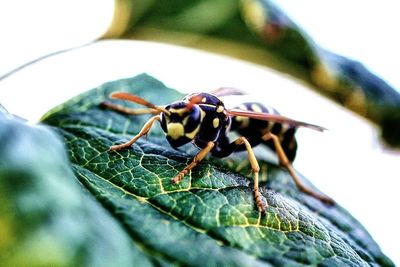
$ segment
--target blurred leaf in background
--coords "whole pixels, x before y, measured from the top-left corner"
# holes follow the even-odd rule
[[[0,262],[0,266],[132,266],[134,262],[146,262],[146,258],[142,256],[142,252],[133,244],[119,224],[81,187],[74,177],[63,145],[54,133],[48,127],[40,126],[31,126],[7,113],[4,109],[0,109]]]
[[[147,0],[121,0],[116,2],[116,9],[113,24],[103,38],[128,38],[166,42],[203,49],[228,55],[269,66],[283,72],[288,73],[307,82],[311,87],[351,110],[367,118],[380,126],[383,137],[388,144],[399,147],[400,134],[398,130],[400,123],[400,94],[383,80],[372,73],[359,62],[347,58],[328,51],[318,45],[299,27],[279,7],[274,1],[266,0],[215,0],[171,1],[163,0],[157,1]]]

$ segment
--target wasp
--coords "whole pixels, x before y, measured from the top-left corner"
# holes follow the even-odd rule
[[[323,127],[291,119],[280,115],[275,109],[269,108],[260,103],[252,102],[246,102],[233,109],[227,109],[220,97],[228,95],[243,94],[240,90],[232,88],[221,88],[209,93],[196,93],[187,95],[183,99],[164,106],[157,106],[137,96],[124,92],[116,92],[111,94],[110,98],[130,101],[147,107],[147,109],[131,109],[105,101],[101,104],[105,107],[123,113],[135,115],[144,114],[154,114],[151,118],[146,122],[138,134],[126,143],[111,146],[109,150],[119,150],[131,147],[137,140],[147,134],[155,122],[159,122],[169,144],[175,149],[191,142],[201,150],[193,157],[193,161],[171,179],[172,183],[179,183],[185,175],[203,160],[209,154],[221,158],[226,157],[234,152],[246,150],[252,170],[254,183],[253,190],[255,202],[260,212],[264,215],[269,202],[263,200],[259,191],[259,174],[260,168],[252,148],[260,144],[265,144],[276,152],[280,165],[288,171],[299,190],[327,204],[334,204],[333,200],[310,189],[303,184],[291,164],[295,159],[297,148],[295,133],[298,127],[305,127],[320,131],[325,131]],[[227,135],[232,131],[240,135],[236,140],[231,141]]]

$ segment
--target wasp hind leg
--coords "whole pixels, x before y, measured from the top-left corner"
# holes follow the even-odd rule
[[[140,138],[148,133],[151,128],[155,120],[159,121],[161,120],[160,115],[156,115],[151,118],[145,123],[140,132],[129,141],[125,143],[119,145],[115,145],[110,147],[110,150],[120,150],[131,146]]]
[[[265,215],[266,209],[269,205],[268,205],[267,201],[263,202],[261,195],[259,191],[259,174],[260,168],[250,143],[246,138],[242,136],[237,139],[233,142],[221,148],[221,150],[215,153],[214,152],[214,156],[223,157],[227,156],[244,145],[248,153],[248,156],[252,170],[253,174],[253,178],[254,182],[253,191],[256,204],[262,214]]]
[[[275,150],[279,160],[280,165],[287,169],[291,176],[297,187],[300,191],[309,195],[327,204],[333,205],[334,204],[334,200],[324,195],[322,195],[312,190],[304,185],[299,178],[294,170],[283,149],[277,136],[269,132],[268,132],[261,138],[265,141],[272,140],[274,144]]]

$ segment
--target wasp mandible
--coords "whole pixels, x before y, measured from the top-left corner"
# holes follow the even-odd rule
[[[263,203],[259,189],[259,165],[252,148],[259,144],[265,144],[276,152],[280,165],[287,169],[299,190],[327,204],[334,204],[333,199],[315,192],[303,185],[291,164],[295,158],[297,147],[295,133],[298,127],[305,127],[320,131],[326,130],[323,127],[295,120],[282,116],[275,110],[267,107],[260,103],[252,102],[243,103],[238,108],[227,109],[219,97],[231,94],[241,94],[239,90],[231,88],[221,88],[209,93],[196,93],[188,95],[181,100],[165,106],[157,106],[137,96],[124,92],[114,92],[110,98],[131,101],[146,107],[148,109],[131,109],[108,102],[103,102],[102,105],[119,112],[133,115],[150,114],[154,115],[145,123],[140,132],[129,141],[122,144],[111,146],[109,150],[118,150],[131,147],[137,140],[148,133],[156,120],[160,123],[170,145],[175,149],[190,142],[200,149],[192,162],[171,179],[173,183],[179,183],[187,173],[197,165],[210,153],[215,157],[224,158],[236,151],[247,151],[248,156],[253,174],[254,184],[253,191],[256,204],[263,215],[269,202]],[[229,131],[234,131],[241,136],[231,142],[228,137]]]

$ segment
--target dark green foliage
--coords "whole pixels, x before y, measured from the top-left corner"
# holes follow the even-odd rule
[[[140,248],[140,244],[134,243],[117,222],[94,199],[77,181],[72,171],[63,146],[55,134],[48,127],[40,126],[30,126],[0,110],[0,262],[0,266],[132,266],[134,262],[150,263]]]

